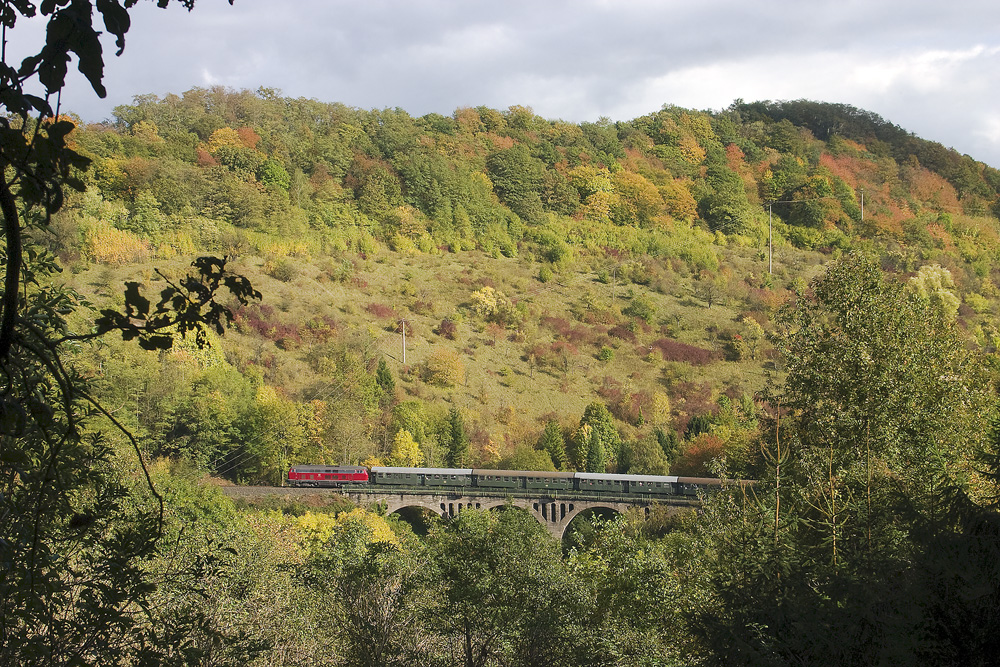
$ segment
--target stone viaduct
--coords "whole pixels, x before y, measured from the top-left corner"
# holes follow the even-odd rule
[[[624,498],[620,496],[604,499],[587,496],[568,496],[558,497],[526,494],[506,495],[477,492],[473,495],[440,493],[373,493],[364,491],[329,489],[334,493],[338,493],[359,505],[381,505],[389,513],[412,507],[425,509],[445,518],[453,518],[464,509],[494,509],[512,505],[528,511],[557,539],[561,539],[570,522],[583,511],[590,510],[609,510],[621,514],[632,508],[642,508],[648,517],[651,506],[659,504],[671,506],[677,511],[698,505],[698,500],[673,498],[651,500],[643,498]]]
[[[533,493],[522,490],[511,493],[494,492],[479,490],[464,490],[460,493],[441,492],[437,490],[421,493],[410,490],[403,492],[389,492],[366,489],[227,486],[221,488],[227,496],[247,499],[255,497],[280,496],[299,497],[340,495],[360,506],[380,506],[389,514],[408,508],[422,508],[445,518],[453,518],[464,509],[497,509],[510,505],[526,510],[557,539],[561,539],[570,522],[582,512],[589,510],[609,510],[616,513],[624,513],[633,508],[641,508],[648,516],[652,505],[665,505],[676,511],[696,507],[701,503],[694,497],[669,497],[660,499],[620,496],[602,497],[595,495]]]

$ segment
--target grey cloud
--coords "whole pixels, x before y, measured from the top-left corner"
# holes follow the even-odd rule
[[[69,91],[69,104],[86,118],[100,119],[136,94],[177,92],[212,82],[235,87],[273,86],[288,94],[364,107],[401,107],[418,116],[432,111],[448,114],[459,106],[483,104],[502,108],[512,104],[532,105],[542,115],[574,121],[595,119],[597,115],[643,114],[681,99],[656,99],[648,88],[672,73],[688,72],[697,67],[736,68],[742,63],[766,63],[772,70],[755,74],[754,99],[807,97],[869,108],[901,126],[1000,166],[1000,148],[974,133],[986,108],[994,106],[998,79],[995,59],[974,60],[951,69],[952,79],[930,94],[902,80],[880,92],[846,84],[836,65],[866,60],[881,62],[934,49],[954,50],[999,45],[1000,4],[978,0],[956,4],[922,0],[856,1],[744,0],[672,1],[474,0],[366,1],[297,0],[281,4],[268,0],[237,0],[236,5],[202,0],[192,13],[158,10],[150,3],[140,4],[124,57],[108,61],[109,101],[101,102],[78,83]],[[723,106],[742,93],[719,89],[697,106]],[[804,62],[819,64],[823,79],[800,66]],[[701,100],[691,91],[677,91],[682,98]]]

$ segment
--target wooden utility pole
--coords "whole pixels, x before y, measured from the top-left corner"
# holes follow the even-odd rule
[[[773,243],[772,238],[772,208],[773,202],[768,202],[769,218],[768,250],[769,269],[768,270],[769,275],[772,274]]]
[[[406,364],[406,343],[405,338],[406,320],[401,318],[402,346],[402,362],[405,367]]]
[[[616,280],[616,276],[618,265],[613,267],[612,276],[612,309],[614,306],[615,302]]]

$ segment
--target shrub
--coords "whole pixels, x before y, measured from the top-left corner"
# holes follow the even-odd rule
[[[446,318],[442,320],[437,329],[437,334],[451,340],[455,340],[457,336],[457,323],[449,318]]]
[[[102,221],[87,228],[85,235],[85,243],[89,250],[89,254],[99,263],[119,265],[144,261],[150,258],[152,251],[150,243],[129,231],[114,228]]]
[[[355,267],[350,261],[344,260],[336,263],[331,262],[326,268],[324,272],[328,279],[334,282],[346,282],[354,275]]]
[[[614,350],[607,346],[603,346],[600,350],[597,355],[597,359],[601,361],[607,362],[613,359],[614,355]]]
[[[283,258],[273,262],[270,261],[265,264],[265,272],[273,278],[282,282],[289,282],[298,276],[299,270],[292,261],[286,258]]]
[[[391,307],[383,304],[369,303],[366,309],[370,314],[377,318],[383,319],[396,318],[397,316],[395,310]]]
[[[595,391],[606,403],[611,405],[616,404],[620,401],[623,395],[622,384],[610,376],[605,376],[602,380],[601,386]]]
[[[575,345],[590,342],[595,338],[593,331],[585,326],[575,326],[570,322],[564,318],[547,316],[541,318],[541,324],[552,330],[556,335],[559,338]]]
[[[552,366],[564,371],[568,371],[570,359],[578,354],[578,349],[571,343],[564,341],[556,341],[551,344],[550,352],[547,356],[547,360]]]
[[[618,325],[608,330],[608,335],[615,338],[628,342],[634,343],[637,341],[637,337],[634,331],[630,329],[627,325]]]
[[[299,326],[295,324],[286,324],[278,321],[273,307],[265,304],[252,304],[242,307],[234,312],[233,322],[237,329],[244,332],[251,331],[266,339],[278,342],[285,349],[293,349],[301,343],[302,338]],[[316,326],[334,326],[333,321],[327,318]]]
[[[423,315],[433,315],[434,309],[433,301],[417,299],[410,308],[415,313]]]
[[[332,318],[325,315],[314,317],[306,322],[303,326],[300,333],[305,338],[313,342],[325,342],[336,336],[337,332],[337,328],[336,321]]]
[[[547,265],[542,265],[539,269],[538,276],[538,280],[543,283],[548,283],[553,279],[554,275],[552,269]]]
[[[423,375],[425,381],[429,384],[442,387],[453,387],[465,382],[465,372],[464,365],[456,352],[450,349],[440,348],[433,352],[424,364]]]
[[[670,470],[671,474],[690,476],[708,476],[712,474],[710,469],[711,461],[724,455],[724,442],[719,438],[708,433],[701,433],[685,448]]]
[[[718,353],[674,340],[666,338],[662,338],[653,342],[653,347],[659,349],[665,361],[685,362],[694,365],[705,365],[718,359]]]
[[[625,315],[650,323],[655,316],[655,307],[651,300],[645,295],[641,295],[632,299],[628,305],[622,311]]]

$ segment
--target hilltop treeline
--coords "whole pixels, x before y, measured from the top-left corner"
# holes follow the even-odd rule
[[[933,224],[938,216],[988,215],[996,204],[1000,172],[932,142],[919,139],[871,114],[848,106],[805,102],[735,104],[716,114],[670,107],[630,121],[575,124],[541,118],[525,107],[458,109],[450,118],[433,113],[416,119],[400,109],[366,111],[312,100],[282,98],[270,90],[234,92],[216,88],[192,90],[182,95],[146,96],[115,109],[114,122],[80,131],[79,148],[96,159],[91,182],[105,200],[123,203],[128,217],[111,225],[152,237],[179,226],[175,216],[200,216],[241,228],[279,233],[304,227],[338,245],[362,244],[367,236],[396,248],[446,246],[512,254],[525,240],[541,244],[552,258],[558,259],[557,241],[641,252],[657,249],[656,235],[696,222],[711,231],[745,237],[750,244],[761,243],[764,201],[802,201],[800,205],[782,205],[779,215],[789,226],[783,231],[800,247],[826,247],[859,237],[899,236],[914,217]],[[865,190],[865,220],[860,209],[860,190]]]

